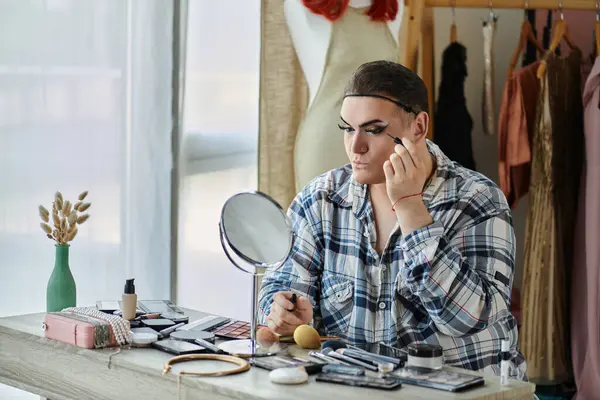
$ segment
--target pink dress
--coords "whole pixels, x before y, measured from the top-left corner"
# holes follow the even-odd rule
[[[577,387],[576,400],[599,399],[600,393],[600,222],[600,57],[598,57],[586,82],[583,95],[585,142],[586,159],[581,182],[576,234],[572,283],[571,322],[571,341],[573,369]]]

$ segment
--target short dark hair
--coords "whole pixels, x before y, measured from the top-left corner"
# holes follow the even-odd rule
[[[423,112],[429,113],[428,94],[427,89],[422,79],[414,72],[408,68],[398,63],[384,60],[379,60],[362,64],[353,74],[344,91],[344,96],[355,94],[377,95],[388,96],[409,108],[416,113]]]

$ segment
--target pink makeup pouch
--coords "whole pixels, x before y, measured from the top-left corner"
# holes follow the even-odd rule
[[[116,346],[118,345],[111,325],[105,320],[93,316],[80,314],[69,312],[52,312],[46,314],[42,328],[44,329],[46,338],[88,349],[92,349]]]

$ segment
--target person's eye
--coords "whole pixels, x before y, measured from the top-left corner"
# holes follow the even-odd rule
[[[387,127],[375,127],[365,130],[367,133],[375,135],[378,134],[382,133],[385,129]]]
[[[348,126],[337,125],[339,129],[344,131],[346,133],[350,133],[354,131],[354,129]]]

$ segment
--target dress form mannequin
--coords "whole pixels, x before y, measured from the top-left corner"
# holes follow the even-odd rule
[[[343,16],[334,22],[329,21],[323,16],[312,13],[300,0],[284,0],[284,10],[290,35],[307,83],[309,92],[309,103],[305,118],[298,130],[294,152],[294,161],[296,190],[299,191],[314,178],[328,170],[342,166],[348,162],[343,143],[343,133],[337,126],[344,88],[352,73],[361,63],[383,59],[397,62],[399,53],[399,35],[404,5],[404,0],[399,0],[397,16],[392,22],[372,22],[366,13],[373,0],[351,0]]]

